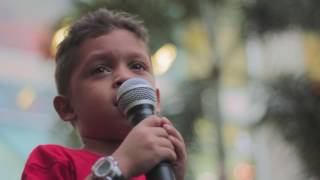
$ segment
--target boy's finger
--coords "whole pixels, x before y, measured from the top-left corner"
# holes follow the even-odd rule
[[[169,136],[170,141],[172,142],[175,148],[175,149],[177,156],[178,160],[183,160],[181,159],[185,160],[186,158],[186,151],[185,144],[181,141],[180,140],[173,136]]]
[[[182,136],[177,129],[176,130],[173,126],[166,124],[162,126],[164,127],[162,128],[166,129],[169,134],[177,138],[184,143],[184,140]]]
[[[157,142],[160,147],[164,147],[172,150],[175,151],[175,147],[169,138],[159,138],[158,137]]]
[[[173,125],[171,121],[165,117],[160,118],[163,120],[163,125],[166,124]]]
[[[177,156],[174,150],[168,149],[170,148],[161,147],[159,148],[160,154],[164,155],[161,157],[164,157],[160,160],[164,161],[162,160],[166,160],[174,162],[177,160]]]
[[[165,138],[168,138],[169,136],[169,134],[164,128],[160,127],[152,127],[151,126],[150,131],[153,131],[151,132],[157,136]]]
[[[160,127],[162,124],[162,119],[154,115],[152,116],[150,116],[141,121],[141,124],[146,125],[150,127]]]

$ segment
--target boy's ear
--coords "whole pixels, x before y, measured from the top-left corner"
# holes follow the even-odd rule
[[[55,97],[53,103],[56,111],[59,115],[62,120],[64,121],[68,121],[73,122],[76,118],[76,116],[72,107],[70,103],[70,101],[68,97],[61,95],[59,95]]]
[[[160,91],[157,87],[156,89],[157,102],[156,107],[156,114],[159,114],[160,112]]]

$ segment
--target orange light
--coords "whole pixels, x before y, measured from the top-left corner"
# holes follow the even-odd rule
[[[254,180],[254,169],[252,165],[252,164],[245,162],[243,162],[239,164],[234,168],[234,174],[235,180]]]
[[[54,33],[51,44],[50,51],[51,54],[54,55],[56,54],[57,48],[60,42],[61,43],[63,41],[67,34],[69,27],[70,26],[65,26],[61,28]]]

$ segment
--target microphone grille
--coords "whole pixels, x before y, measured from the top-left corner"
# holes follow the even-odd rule
[[[117,100],[119,108],[126,114],[131,108],[141,104],[149,104],[154,106],[155,108],[156,102],[156,95],[155,90],[145,79],[139,78],[133,78],[126,80],[119,88],[119,89],[117,93]]]

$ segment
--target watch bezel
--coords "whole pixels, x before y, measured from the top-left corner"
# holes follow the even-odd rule
[[[107,157],[102,157],[96,161],[96,162],[92,167],[92,172],[94,176],[94,177],[99,178],[112,179],[118,177],[122,177],[122,174],[120,169],[118,166],[118,162],[111,156],[105,156]],[[106,170],[101,169],[105,164],[106,163],[108,163],[108,167],[110,167],[105,169]],[[104,173],[99,173],[102,172]]]
[[[99,178],[103,178],[107,176],[110,176],[113,164],[110,160],[104,157],[102,158],[101,158],[94,164],[93,169],[94,175]],[[104,167],[107,162],[108,164],[108,168],[102,169],[100,168],[104,168]]]

